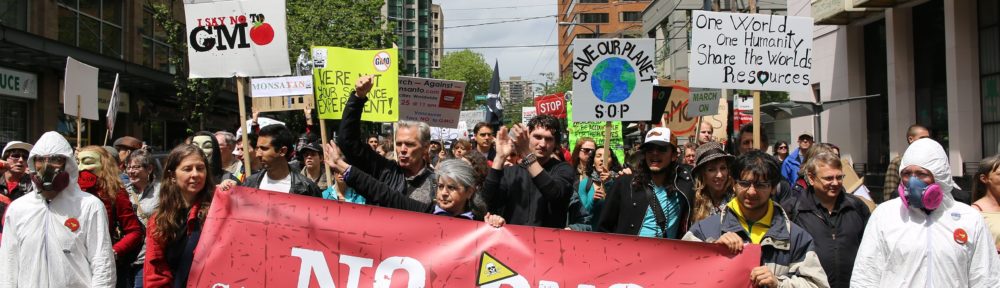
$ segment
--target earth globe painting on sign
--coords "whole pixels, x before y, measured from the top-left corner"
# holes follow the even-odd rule
[[[617,103],[628,99],[632,93],[636,85],[636,77],[634,69],[626,60],[615,57],[611,57],[597,64],[592,73],[591,87],[595,96],[603,102],[612,103]]]

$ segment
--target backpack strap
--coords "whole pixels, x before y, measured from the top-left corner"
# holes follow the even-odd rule
[[[644,190],[646,195],[649,202],[649,206],[653,212],[655,218],[658,226],[663,234],[663,238],[667,238],[666,223],[666,218],[663,209],[654,193],[653,189],[648,187]]]

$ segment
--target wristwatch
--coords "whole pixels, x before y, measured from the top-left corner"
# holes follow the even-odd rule
[[[534,153],[530,153],[521,158],[523,159],[521,161],[519,164],[520,167],[527,169],[531,164],[536,162],[537,161],[537,157]]]

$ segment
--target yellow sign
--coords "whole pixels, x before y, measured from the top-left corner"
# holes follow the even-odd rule
[[[355,84],[358,78],[365,75],[373,75],[373,87],[369,93],[361,120],[375,122],[395,122],[399,120],[398,97],[398,73],[399,65],[398,50],[394,48],[382,50],[358,50],[336,47],[313,47],[312,52],[314,67],[313,76],[316,95],[315,105],[320,119],[342,119],[343,109],[350,95],[355,89]]]
[[[488,253],[484,251],[481,256],[478,274],[477,275],[477,286],[481,286],[515,276],[519,275],[518,274]]]

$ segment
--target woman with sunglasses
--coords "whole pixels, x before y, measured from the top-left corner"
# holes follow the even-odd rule
[[[783,141],[778,141],[774,146],[773,151],[773,155],[778,159],[779,163],[782,162],[788,157],[789,153],[789,149],[788,144],[787,142],[782,140]]]

